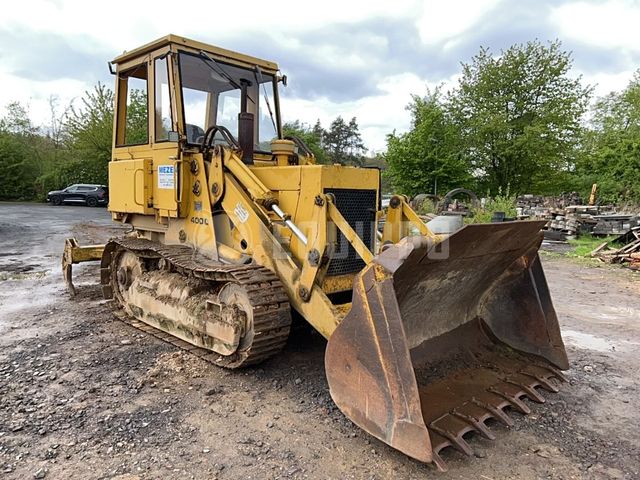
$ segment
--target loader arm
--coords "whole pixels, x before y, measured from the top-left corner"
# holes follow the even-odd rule
[[[394,195],[390,200],[382,235],[382,243],[397,243],[402,239],[406,237],[416,235],[412,231],[412,227],[416,229],[419,234],[429,238],[436,237],[410,206],[406,197],[399,195]]]
[[[277,207],[277,200],[273,194],[251,171],[232,150],[224,148],[221,154],[224,159],[223,165],[229,172],[225,178],[225,196],[222,202],[222,206],[252,247],[254,259],[278,273],[290,294],[294,308],[304,314],[307,319],[325,338],[329,338],[344,315],[351,307],[350,303],[334,306],[316,282],[317,275],[324,261],[325,266],[331,258],[331,247],[328,242],[327,233],[330,221],[345,236],[365,263],[371,263],[373,254],[345,219],[333,202],[332,196],[318,192],[314,199],[314,215],[307,224],[307,243],[304,247],[303,261],[294,262],[289,253],[284,250],[273,234],[275,220],[268,215],[267,207]],[[243,216],[239,211],[254,212],[256,215]],[[300,229],[293,224],[292,232]],[[238,209],[238,205],[242,205],[242,209]]]

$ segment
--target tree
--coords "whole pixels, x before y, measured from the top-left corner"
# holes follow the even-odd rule
[[[28,109],[19,102],[11,102],[6,106],[7,114],[0,121],[0,132],[27,137],[28,137],[38,134],[38,129],[34,127],[29,117]]]
[[[73,183],[95,183],[106,184],[108,180],[108,163],[111,157],[113,126],[114,93],[103,84],[98,83],[92,91],[86,91],[79,107],[71,106],[66,117],[64,124],[69,155],[48,178],[44,179],[48,185],[52,182],[60,187]]]
[[[133,89],[129,91],[129,98],[127,103],[126,114],[125,143],[130,145],[145,143],[148,141],[148,113],[147,94],[146,90]]]
[[[321,164],[326,163],[326,154],[322,146],[322,135],[324,131],[320,125],[319,119],[313,128],[309,128],[308,126],[298,120],[294,120],[296,121],[283,123],[283,132],[285,136],[295,136],[301,139],[313,152],[316,158],[316,162]]]
[[[322,144],[327,153],[327,156],[330,163],[337,163],[351,165],[362,166],[366,149],[362,140],[355,116],[347,125],[340,115],[331,124],[329,130],[324,132],[322,140]]]
[[[393,185],[398,191],[412,196],[421,193],[437,193],[468,185],[472,179],[460,153],[459,130],[452,121],[441,98],[439,90],[437,88],[433,93],[429,92],[425,97],[412,96],[412,102],[406,107],[412,118],[411,131],[397,136],[395,132],[387,136],[387,151],[384,157],[388,165],[385,175],[390,178]]]
[[[324,136],[326,132],[325,131],[321,124],[320,120],[318,118],[317,120],[313,128],[312,127],[312,132],[315,137],[319,139],[320,143],[321,144],[323,136]]]
[[[65,126],[69,140],[69,147],[76,159],[99,163],[106,167],[111,155],[113,127],[114,92],[99,82],[93,91],[86,91],[84,96],[81,100],[81,108],[72,106],[66,119]]]
[[[591,124],[592,129],[586,134],[584,144],[584,155],[577,169],[585,189],[590,187],[592,183],[599,183],[599,195],[601,199],[612,202],[629,201],[640,202],[640,69],[623,92],[613,92],[597,101],[593,108]]]
[[[7,114],[0,121],[0,200],[26,200],[35,197],[35,180],[40,173],[41,159],[37,146],[41,143],[37,128],[33,126],[26,107],[17,102],[13,102],[6,106]]]
[[[60,150],[64,147],[65,139],[67,133],[65,129],[65,120],[71,107],[69,104],[61,113],[59,110],[59,98],[52,94],[49,98],[50,116],[50,123],[47,127],[47,137],[49,137],[52,143],[54,150]]]
[[[451,116],[460,128],[462,141],[461,148],[471,171],[480,181],[480,185],[494,192],[510,186],[513,193],[533,192],[548,193],[561,189],[576,161],[577,146],[581,135],[581,117],[585,113],[592,88],[582,86],[579,78],[571,78],[568,74],[572,63],[570,54],[562,50],[560,42],[552,42],[546,46],[535,40],[523,45],[515,45],[495,57],[487,48],[482,48],[469,64],[464,64],[458,87],[450,94],[448,100]]]

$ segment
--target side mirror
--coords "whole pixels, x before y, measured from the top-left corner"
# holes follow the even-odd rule
[[[169,131],[167,135],[168,135],[167,138],[169,142],[179,142],[180,140],[180,136],[179,132],[175,131]]]
[[[278,80],[286,87],[287,85],[287,75],[283,75],[278,78]]]

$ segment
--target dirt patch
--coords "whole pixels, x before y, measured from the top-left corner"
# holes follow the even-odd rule
[[[323,373],[324,339],[303,324],[297,324],[283,354],[260,366],[238,371],[222,370],[115,320],[110,305],[101,298],[96,264],[77,269],[78,298],[67,298],[57,269],[42,278],[0,279],[0,289],[23,292],[0,300],[0,478],[93,479],[235,479],[240,478],[377,479],[398,478],[469,479],[634,479],[640,477],[640,442],[637,413],[640,409],[638,358],[640,350],[640,275],[625,271],[576,264],[554,256],[543,260],[562,328],[572,333],[565,338],[572,368],[567,374],[570,382],[557,394],[545,394],[545,405],[530,403],[531,415],[510,414],[516,423],[511,430],[495,422],[490,427],[498,439],[471,438],[475,459],[450,450],[443,452],[450,470],[443,474],[392,449],[361,431],[347,420],[331,401]],[[49,227],[45,226],[12,250],[26,258],[42,250],[42,257],[58,264],[57,252],[45,240]],[[79,207],[76,211],[105,216],[91,221],[105,224],[105,230],[95,229],[88,240],[103,241],[112,234],[107,213]],[[61,238],[70,231],[59,230],[64,218],[52,219],[51,232]]]

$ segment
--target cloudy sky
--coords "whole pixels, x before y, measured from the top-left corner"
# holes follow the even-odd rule
[[[28,105],[33,119],[39,124],[46,124],[49,114],[48,99],[54,94],[64,106],[101,80],[111,86],[113,79],[107,72],[107,61],[119,54],[170,32],[277,62],[288,76],[290,85],[281,93],[284,120],[299,119],[312,125],[318,118],[326,127],[335,116],[357,117],[366,145],[373,150],[384,150],[386,134],[394,130],[407,131],[410,119],[405,109],[411,94],[422,94],[429,88],[443,83],[445,88],[455,85],[461,62],[466,62],[484,45],[496,52],[513,44],[537,38],[543,41],[560,39],[574,57],[573,75],[582,75],[584,82],[595,86],[597,95],[624,88],[640,65],[640,0],[472,0],[396,0],[388,1],[322,0],[318,2],[290,1],[263,1],[223,2],[218,0],[175,2],[56,0],[22,0],[4,3],[0,20],[0,114],[8,102],[18,100]]]

